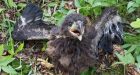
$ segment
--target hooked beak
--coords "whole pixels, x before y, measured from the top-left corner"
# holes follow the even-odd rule
[[[74,22],[70,28],[69,30],[72,35],[77,38],[81,41],[83,36],[85,27],[83,26],[83,22],[79,21],[75,22]]]

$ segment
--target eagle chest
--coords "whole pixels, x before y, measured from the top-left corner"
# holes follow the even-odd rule
[[[55,65],[55,62],[58,62],[59,64],[60,65],[64,67],[64,68],[68,68],[73,65],[75,65],[75,67],[81,66],[80,65],[82,61],[82,63],[86,62],[82,60],[84,59],[88,59],[86,57],[86,53],[84,52],[86,50],[86,47],[85,50],[84,49],[82,45],[83,42],[78,41],[80,40],[68,39],[70,38],[65,39],[59,38],[60,39],[56,39],[52,41],[50,41],[48,42],[48,46],[47,51],[49,55],[52,59]]]

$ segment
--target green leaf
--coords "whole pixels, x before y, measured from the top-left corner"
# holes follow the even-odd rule
[[[13,7],[17,7],[17,6],[14,2],[13,0],[4,0],[5,4],[9,7],[12,8]]]
[[[9,39],[8,45],[7,43],[8,52],[12,55],[14,54],[14,42],[11,36]]]
[[[139,64],[140,62],[140,55],[136,56],[136,59]]]
[[[122,64],[123,65],[125,63],[121,62],[115,62],[110,66],[116,66],[114,65]]]
[[[4,8],[0,8],[0,13],[6,9]]]
[[[75,12],[75,10],[73,9],[71,10],[69,10],[67,14],[68,15]]]
[[[125,59],[124,56],[116,52],[117,53],[115,53],[118,58],[121,62],[125,63],[124,60]]]
[[[130,53],[136,49],[137,47],[137,45],[133,45],[127,50],[126,54],[129,53]]]
[[[21,8],[23,8],[27,5],[23,3],[18,3],[18,5],[17,6]]]
[[[134,64],[135,62],[135,60],[132,54],[130,53],[128,54],[126,54],[125,57],[125,63],[128,64]]]
[[[96,16],[100,15],[102,10],[101,9],[100,7],[96,7],[93,9],[95,16]]]
[[[81,6],[79,0],[74,0],[74,5],[78,8],[82,7]]]
[[[127,48],[131,46],[131,44],[125,44],[121,47],[123,48]]]
[[[59,8],[60,9],[64,7],[66,2],[67,1],[64,1],[62,0],[60,5]]]
[[[87,1],[90,5],[94,5],[93,4],[95,0],[87,0]]]
[[[137,4],[140,4],[140,0],[135,0]]]
[[[13,69],[10,65],[8,66],[2,66],[2,70],[7,73],[12,74],[17,74],[17,73],[14,68]]]
[[[140,68],[140,63],[135,63],[136,67],[139,68]]]
[[[119,59],[124,65],[129,64],[134,64],[135,60],[132,54],[130,53],[123,55],[120,54],[116,52],[115,54],[116,54]]]
[[[2,43],[0,46],[0,56],[2,56],[4,49],[4,45]]]
[[[86,16],[90,14],[91,12],[90,13],[91,7],[81,7],[79,10],[80,13]]]
[[[132,22],[130,25],[134,28],[140,28],[140,18],[137,18],[136,21]]]
[[[131,1],[129,2],[128,2],[127,6],[127,10],[131,8],[135,3],[136,2]]]
[[[24,46],[24,43],[21,43],[18,48],[17,47],[16,53],[22,50]]]
[[[15,59],[10,56],[0,56],[0,66],[6,66],[14,60]]]
[[[129,14],[130,13],[131,13],[135,11],[137,9],[134,7],[132,7],[127,10]]]
[[[94,7],[101,6],[103,4],[100,2],[96,2],[91,6]]]

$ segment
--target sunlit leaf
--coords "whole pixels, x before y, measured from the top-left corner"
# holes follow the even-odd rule
[[[0,13],[6,9],[4,8],[0,8]]]
[[[136,21],[132,22],[130,25],[134,28],[140,28],[140,18],[137,18]]]
[[[140,68],[140,63],[135,63],[136,67],[139,68]]]
[[[124,56],[116,52],[115,54],[116,54],[120,61],[124,63],[124,58],[125,60]]]
[[[135,60],[132,54],[130,53],[128,54],[126,54],[125,57],[125,63],[128,64],[134,64],[135,62]]]
[[[58,5],[57,4],[56,2],[52,2],[48,4],[49,7],[53,7]]]
[[[4,49],[4,45],[2,43],[0,46],[0,56],[2,56]]]
[[[67,14],[67,15],[75,12],[75,10],[69,10]]]
[[[0,66],[6,66],[14,60],[15,59],[10,56],[0,56]]]
[[[124,65],[129,64],[134,64],[135,60],[132,54],[130,53],[124,55],[118,54],[120,53],[115,53],[119,59]],[[126,51],[125,50],[125,52],[126,52]]]
[[[16,53],[22,50],[24,46],[24,43],[21,43],[18,47],[16,51]]]
[[[137,62],[140,63],[140,55],[138,55],[137,57],[136,55]]]
[[[133,7],[132,7],[128,9],[128,13],[131,13],[135,11],[137,9]]]
[[[135,3],[136,2],[131,1],[129,2],[128,2],[127,6],[127,10],[132,7]]]
[[[127,50],[126,54],[129,53],[130,53],[136,49],[137,47],[137,45],[133,45]]]
[[[135,0],[136,2],[136,3],[140,4],[140,0]]]
[[[12,8],[13,7],[17,7],[17,6],[14,2],[13,0],[3,0],[8,7]]]
[[[66,2],[62,0],[60,5],[59,7],[61,10],[62,6],[63,8]]]
[[[79,0],[74,0],[74,5],[79,8],[81,7]]]
[[[93,4],[95,0],[87,0],[88,3],[92,5]]]
[[[131,46],[131,44],[125,44],[121,47],[123,48],[127,48]]]
[[[27,5],[23,3],[18,3],[18,5],[17,6],[21,8],[23,8]]]
[[[12,74],[17,74],[17,73],[14,68],[13,69],[10,65],[8,66],[2,66],[2,70],[7,73]]]

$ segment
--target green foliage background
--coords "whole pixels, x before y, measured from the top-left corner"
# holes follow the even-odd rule
[[[66,8],[65,4],[68,3],[69,3],[69,1],[61,0],[51,0],[53,1],[45,0],[40,0],[38,2],[44,12],[43,17],[45,21],[50,21],[54,23],[59,26],[63,20],[65,16],[69,14],[74,12],[78,12],[86,16],[90,16],[93,20],[99,15],[101,14],[103,8],[113,6],[117,7],[119,13],[127,23],[131,23],[130,24],[133,28],[128,29],[130,30],[134,29],[136,31],[128,32],[129,31],[124,32],[124,36],[125,44],[122,46],[125,51],[125,55],[120,55],[122,54],[116,53],[116,54],[119,59],[120,60],[113,64],[120,64],[124,65],[125,68],[128,64],[135,65],[140,68],[140,23],[140,9],[139,11],[140,4],[140,0],[74,0],[74,6],[77,8]],[[15,59],[16,54],[24,50],[24,43],[22,42],[15,42],[12,38],[12,33],[14,25],[16,20],[20,15],[20,13],[25,6],[26,5],[26,1],[22,0],[1,0],[0,3],[0,31],[3,35],[4,38],[5,36],[5,42],[1,44],[0,45],[0,72],[5,72],[12,75],[30,75],[30,74],[34,69],[31,68],[30,64],[26,64],[22,59]],[[92,69],[88,70],[81,74],[82,75],[89,75],[95,71],[96,69],[94,68],[90,68]],[[104,71],[104,75],[112,75],[105,72]],[[4,55],[5,52],[8,52],[9,54],[5,56]],[[32,2],[35,2],[35,0],[32,0]],[[125,73],[124,71],[123,75]],[[53,7],[53,12],[52,10]],[[114,70],[116,69],[111,69]]]

